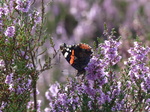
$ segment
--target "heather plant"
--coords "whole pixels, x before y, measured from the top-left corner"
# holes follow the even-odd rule
[[[150,111],[150,78],[149,73],[150,75],[150,70],[148,66],[147,60],[148,60],[147,56],[150,51],[150,49],[147,45],[147,47],[142,46],[141,43],[135,42],[134,43],[134,47],[131,48],[127,51],[130,53],[131,57],[127,59],[129,60],[125,62],[126,66],[127,66],[126,71],[127,78],[125,83],[127,84],[126,90],[125,101],[129,103],[127,103],[125,105],[126,109],[132,111]]]
[[[50,7],[50,15],[45,15],[44,0],[40,0],[41,7],[41,11],[37,11],[34,6],[35,0],[1,0],[0,3],[0,112],[19,112],[28,111],[32,112],[41,111],[41,104],[47,102],[43,99],[42,101],[37,99],[37,95],[39,92],[36,86],[39,75],[44,71],[52,67],[52,59],[56,57],[57,51],[55,45],[57,46],[64,41],[69,43],[80,42],[86,37],[84,41],[88,41],[91,38],[95,39],[95,37],[101,33],[103,29],[101,27],[104,21],[107,22],[109,28],[113,26],[119,29],[122,36],[125,41],[121,42],[119,38],[115,36],[115,32],[114,30],[109,34],[107,27],[104,32],[105,42],[100,44],[100,38],[98,38],[98,45],[94,49],[94,54],[86,68],[86,75],[67,79],[67,83],[65,84],[56,83],[50,86],[45,95],[50,105],[44,110],[47,112],[72,112],[76,111],[87,112],[102,112],[121,111],[128,112],[143,111],[147,112],[150,111],[150,76],[149,65],[147,56],[150,50],[150,48],[142,45],[140,42],[134,42],[134,46],[128,50],[130,57],[128,60],[124,59],[122,55],[125,52],[119,53],[118,49],[125,44],[124,48],[129,47],[129,41],[126,37],[131,36],[130,40],[132,40],[132,34],[139,34],[140,37],[147,37],[149,29],[145,24],[149,24],[149,13],[147,13],[149,8],[149,2],[144,1],[114,1],[108,0],[100,1],[94,0],[94,2],[83,0],[54,0]],[[47,50],[42,46],[46,46],[49,50],[50,54],[53,54],[52,57],[46,56]],[[48,41],[47,37],[49,37],[51,46],[44,45],[45,41]],[[49,16],[49,23],[45,24],[45,16]],[[125,61],[125,67],[119,66],[123,59]],[[55,44],[54,44],[53,39],[46,34],[50,32],[54,38]],[[139,9],[143,10],[143,16],[141,16]],[[148,20],[144,22],[144,18],[148,18]],[[49,29],[47,30],[43,27],[45,26]],[[47,76],[54,73],[50,72]],[[62,78],[65,75],[60,74]],[[119,27],[121,22],[123,25]],[[50,80],[46,76],[45,79]],[[121,5],[122,2],[126,5]],[[135,14],[136,11],[140,13]],[[42,56],[44,59],[40,60]],[[122,14],[124,12],[127,14]]]
[[[93,57],[91,59],[87,67],[85,68],[87,73],[86,75],[68,79],[67,83],[64,85],[58,83],[58,82],[50,86],[49,90],[44,94],[49,101],[49,107],[45,108],[45,112],[73,112],[77,111],[84,112],[101,112],[122,111],[127,112],[142,111],[146,111],[146,112],[150,111],[150,87],[149,72],[150,74],[149,68],[147,64],[147,56],[150,50],[150,47],[145,47],[139,44],[139,42],[134,42],[134,46],[128,50],[131,56],[125,63],[126,67],[117,71],[116,70],[117,63],[121,61],[121,56],[118,51],[118,49],[121,43],[114,35],[115,31],[114,30],[109,34],[107,28],[104,32],[104,36],[108,39],[103,43],[99,43],[97,48],[94,51]]]
[[[41,59],[38,57],[45,53],[46,50],[40,50],[40,49],[43,45],[45,42],[47,36],[43,27],[44,23],[44,14],[45,14],[44,10],[44,6],[42,4],[42,8],[41,13],[30,7],[34,5],[34,1],[30,0],[2,0],[0,3],[0,59],[0,112],[15,112],[32,111],[36,112],[36,111],[40,112],[40,102],[42,101],[37,101],[37,91],[36,84],[40,73],[45,70],[49,69],[51,66],[50,57],[45,58],[41,65]],[[54,46],[53,41],[54,40],[49,40],[53,47]]]

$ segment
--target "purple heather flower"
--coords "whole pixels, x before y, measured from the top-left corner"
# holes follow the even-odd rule
[[[58,93],[59,91],[59,85],[60,87],[59,83],[54,83],[56,84],[51,85],[49,89],[49,90],[51,93],[54,98]]]
[[[34,109],[34,102],[33,101],[29,101],[27,106],[27,110],[28,109],[31,111],[35,110]],[[37,112],[42,112],[40,110],[41,104],[41,100],[37,100]]]
[[[109,64],[114,65],[118,62],[119,62],[122,57],[118,55],[118,47],[120,46],[121,42],[118,42],[114,40],[110,37],[109,36],[109,40],[107,40],[103,43],[105,44],[100,44],[99,46],[101,49],[101,54],[103,54],[105,59],[107,60],[105,61]]]
[[[14,36],[15,32],[15,26],[11,26],[7,28],[5,32],[4,31],[5,36],[12,37]]]
[[[90,101],[88,102],[88,106],[90,109],[91,111],[93,109],[92,105],[93,103],[94,102]]]
[[[10,91],[14,91],[16,89],[12,88],[14,87],[14,84],[9,84],[9,89]]]
[[[1,58],[0,63],[0,69],[5,67],[5,64],[3,60]]]
[[[149,97],[146,101],[146,103],[150,103],[150,99]]]
[[[7,84],[11,84],[13,79],[13,73],[11,73],[11,74],[6,76],[5,84],[6,83]]]
[[[22,94],[23,93],[25,89],[18,85],[17,88],[16,93],[18,94]]]
[[[7,75],[5,82],[7,84],[9,84],[9,90],[13,92],[16,92],[16,94],[21,94],[25,92],[26,91],[30,90],[31,88],[31,79],[27,79],[29,80],[26,82],[21,82],[25,80],[24,79],[25,77],[14,79],[13,80],[13,75],[15,74],[11,73],[10,75]]]
[[[16,0],[16,2],[17,6],[15,8],[20,11],[24,12],[28,12],[31,4],[31,0]]]
[[[131,86],[131,81],[126,81],[127,85],[126,83],[126,87],[130,88]]]
[[[116,98],[114,97],[117,96],[120,94],[120,90],[113,88],[112,93],[112,98]]]
[[[3,27],[3,22],[0,18],[0,31],[2,31]]]
[[[0,19],[2,17],[4,9],[2,8],[0,8]]]
[[[61,104],[63,106],[67,106],[68,100],[67,101],[68,97],[66,93],[64,93],[60,94],[62,93],[58,94],[58,99],[60,100],[58,100]]]
[[[51,109],[49,108],[45,108],[44,111],[46,112],[50,112]]]
[[[38,95],[40,93],[38,89],[36,89],[36,95]],[[33,97],[33,93],[32,93],[29,95]],[[28,88],[27,87],[27,89],[28,89]]]
[[[6,102],[2,101],[1,104],[0,108],[0,112],[4,112],[2,110],[4,109],[7,104]]]
[[[4,7],[0,7],[0,17],[1,19],[2,15],[7,15],[9,12],[8,7],[5,3]]]
[[[26,85],[27,88],[30,88],[31,85],[32,83],[32,80],[31,79],[28,79],[28,81]],[[39,92],[39,91],[38,91]],[[39,94],[39,93],[38,94]]]
[[[29,79],[25,82],[21,82],[24,81],[24,79],[23,81],[24,77],[21,78],[19,78],[15,79],[13,84],[16,85],[17,83],[17,86],[15,86],[16,92],[17,94],[21,94],[24,93],[24,92],[29,90],[30,88],[31,90],[31,79]]]
[[[128,50],[128,51],[131,55],[132,56],[128,59],[128,63],[127,61],[126,64],[130,64],[130,68],[129,75],[130,76],[132,81],[135,81],[137,79],[142,79],[146,77],[147,77],[147,75],[150,71],[149,67],[146,66],[147,56],[147,55],[150,51],[150,48],[149,47],[145,47],[141,46],[136,42],[134,42],[134,47]],[[144,87],[143,85],[144,83],[145,82],[141,83],[141,86]]]
[[[110,102],[111,100],[110,95],[105,95],[105,101]]]
[[[30,20],[34,20],[35,25],[39,23],[40,23],[42,18],[40,17],[40,13],[37,11],[35,11],[31,14],[29,14],[30,18]]]
[[[34,21],[36,24],[40,23],[42,18],[41,19],[40,14],[37,10],[35,13],[34,11]]]
[[[107,100],[106,101],[106,96],[104,92],[103,93],[101,90],[100,95],[101,96],[97,97],[98,104],[100,105],[104,104]],[[107,99],[108,99],[108,98],[107,97]]]
[[[141,83],[141,87],[143,91],[147,93],[149,90],[150,92],[150,76],[148,75],[144,77],[144,81]]]
[[[91,88],[87,86],[83,87],[85,91],[85,93],[86,93],[90,96],[94,97],[96,93],[95,89],[93,88]]]
[[[129,60],[133,63],[139,61],[137,62],[141,61],[146,62],[147,57],[145,56],[150,52],[150,48],[148,47],[144,47],[140,46],[137,42],[134,42],[134,47],[128,50],[128,51],[131,55],[133,57]]]
[[[107,102],[110,102],[111,100],[109,92],[108,93],[104,93],[102,90],[102,88],[98,88],[98,90],[97,90],[99,94],[98,98],[97,96],[97,100],[99,104],[100,105],[101,105]]]
[[[87,80],[94,80],[104,77],[107,73],[108,72],[104,72],[104,68],[106,65],[103,60],[102,60],[95,56],[93,56],[90,61],[87,67],[85,68],[88,73],[88,75],[86,75]]]
[[[60,88],[60,87],[59,83],[58,83],[51,85],[51,88],[50,86],[49,91],[47,91],[45,95],[48,100],[50,101],[49,106],[50,108],[45,109],[46,112],[49,111],[49,112],[53,111],[52,112],[58,111],[62,112],[61,111],[69,112],[70,105],[73,110],[74,110],[78,107],[79,107],[80,102],[79,101],[80,98],[79,97],[76,93],[75,91],[79,90],[77,88],[79,87],[75,84],[78,83],[72,80],[63,88],[64,89]]]
[[[9,12],[13,12],[14,8],[14,1],[16,0],[10,0],[9,3],[8,8],[9,6]]]
[[[45,92],[45,98],[46,96],[47,100],[51,100],[50,92],[48,91]]]
[[[30,63],[26,65],[27,68],[32,69],[33,68],[33,64],[31,63]]]
[[[35,24],[32,28],[31,33],[31,35],[34,35],[36,31],[36,26]]]
[[[24,57],[26,58],[24,59],[29,59],[29,55],[28,57],[25,53],[25,51],[21,51],[21,56]],[[28,64],[28,68],[30,65],[30,67],[34,67],[32,65]]]
[[[124,105],[124,101],[123,100],[121,101],[116,101],[115,104],[116,104],[113,108],[112,106],[112,111],[121,111],[122,110]]]
[[[37,89],[36,88],[36,93],[37,95],[40,94],[39,90]]]

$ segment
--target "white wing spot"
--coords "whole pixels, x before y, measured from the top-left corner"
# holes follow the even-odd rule
[[[68,55],[68,52],[67,51],[64,55],[65,59]]]
[[[67,48],[66,51],[69,51],[71,49]]]

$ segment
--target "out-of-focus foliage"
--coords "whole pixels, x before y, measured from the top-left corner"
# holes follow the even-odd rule
[[[36,110],[40,110],[39,105],[40,107],[40,101],[37,100],[37,90],[36,85],[39,78],[39,74],[41,74],[41,72],[51,68],[51,62],[50,60],[54,57],[50,57],[46,58],[41,62],[40,56],[45,53],[46,50],[40,50],[44,44],[47,36],[44,32],[43,24],[44,16],[43,18],[44,13],[43,10],[40,14],[36,9],[32,10],[31,7],[34,2],[30,0],[2,0],[0,6],[0,42],[0,112],[19,112],[32,111],[36,112]],[[53,42],[51,38],[51,40],[51,45]]]
[[[101,41],[105,40],[106,38],[102,36],[102,33],[104,29],[103,24],[106,23],[109,30],[110,32],[110,29],[115,28],[116,32],[117,32],[116,35],[118,35],[122,36],[121,40],[123,43],[121,47],[120,47],[123,57],[126,58],[130,55],[126,52],[132,44],[133,43],[129,43],[138,36],[140,40],[144,42],[148,45],[149,44],[147,40],[149,40],[150,36],[149,32],[150,32],[149,28],[150,24],[150,16],[149,12],[150,8],[150,2],[147,0],[91,0],[57,0],[51,1],[48,5],[47,2],[49,1],[45,0],[46,12],[47,24],[44,26],[48,29],[47,30],[48,35],[50,33],[54,40],[55,45],[56,49],[59,49],[59,46],[63,43],[72,44],[76,44],[82,42],[89,43],[91,46],[94,41],[97,41],[96,37],[100,37]],[[65,61],[61,63],[61,65],[59,64],[59,60],[57,60],[57,66],[62,70],[64,70],[64,68],[68,68],[72,70],[65,62]],[[69,70],[68,72],[67,70],[62,74],[72,74]],[[37,2],[37,7],[40,6],[41,1]],[[48,54],[50,54],[52,50],[50,48]],[[48,44],[46,44],[46,47],[49,48]],[[120,66],[122,65],[121,63]]]
[[[103,29],[103,24],[105,21],[108,25],[108,28],[111,29],[112,27],[117,29],[118,31],[123,28],[127,28],[131,30],[132,35],[140,34],[142,31],[147,32],[148,32],[149,28],[148,24],[150,24],[150,14],[148,13],[149,9],[150,2],[147,0],[121,0],[123,1],[117,0],[92,0],[94,1],[86,0],[73,0],[75,1],[67,0],[56,0],[52,2],[51,1],[49,8],[47,9],[48,15],[48,25],[47,23],[48,31],[50,32],[58,38],[61,39],[65,39],[69,40],[70,39],[75,42],[71,42],[74,43],[78,43],[78,42],[86,40],[88,38],[94,38],[97,36],[101,36]]]

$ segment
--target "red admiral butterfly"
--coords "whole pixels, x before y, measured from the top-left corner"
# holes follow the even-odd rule
[[[81,43],[76,45],[66,45],[64,42],[64,44],[60,46],[61,51],[64,56],[71,66],[72,66],[77,70],[78,70],[77,76],[79,76],[81,74],[85,74],[85,70],[84,68],[86,67],[92,56],[92,49],[89,45]]]

